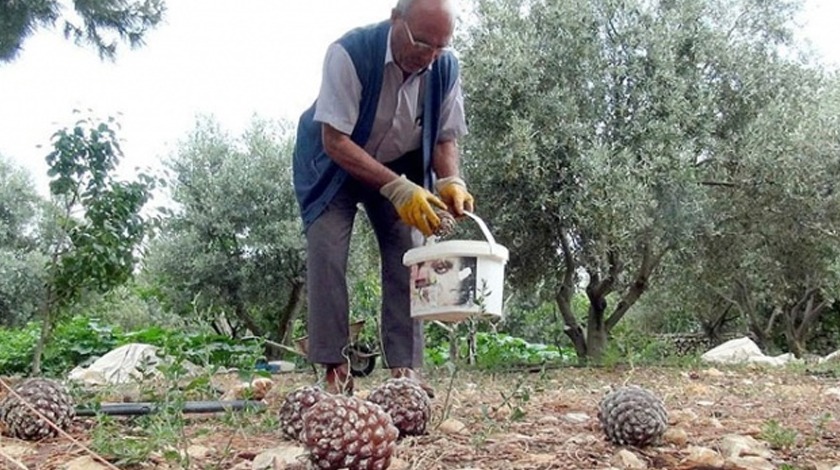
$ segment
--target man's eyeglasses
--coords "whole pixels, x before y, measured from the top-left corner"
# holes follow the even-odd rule
[[[422,41],[417,41],[415,40],[407,22],[403,21],[408,38],[411,45],[417,49],[426,52],[436,52],[434,53],[449,51],[452,49],[451,46],[444,46],[440,47],[429,44]]]

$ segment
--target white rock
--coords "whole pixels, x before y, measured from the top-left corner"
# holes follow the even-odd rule
[[[442,422],[439,427],[440,431],[446,434],[453,435],[465,435],[470,434],[465,424],[462,422],[452,418],[449,418]]]
[[[411,466],[408,462],[404,460],[397,457],[393,457],[390,462],[390,464],[388,467],[389,470],[408,470]]]
[[[748,456],[746,457],[738,457],[727,459],[726,463],[734,465],[737,468],[747,470],[775,470],[778,468],[766,459],[756,456]]]
[[[709,448],[693,446],[688,448],[689,455],[680,462],[688,466],[697,466],[722,467],[725,461],[725,460],[720,454]]]
[[[840,350],[837,350],[827,355],[819,360],[820,363],[827,362],[840,362]]]
[[[110,468],[103,464],[98,462],[89,456],[83,456],[74,459],[67,463],[62,467],[61,466],[62,470],[101,470]]]
[[[720,444],[721,453],[728,458],[734,458],[752,456],[756,456],[764,459],[768,459],[772,458],[773,454],[767,447],[766,443],[757,440],[750,436],[730,434],[723,437]]]
[[[211,449],[205,446],[199,445],[190,445],[186,450],[187,455],[192,459],[205,459],[212,451]]]
[[[764,355],[760,349],[752,340],[747,337],[742,337],[725,342],[713,348],[702,355],[701,359],[708,362],[719,363],[735,363],[748,362],[751,358],[758,357],[763,357]]]
[[[715,368],[709,368],[702,371],[702,374],[708,377],[711,377],[716,378],[725,376],[725,373]]]
[[[302,457],[307,453],[304,448],[297,446],[280,446],[263,452],[255,457],[251,466],[252,470],[266,470],[273,469],[275,465],[275,460],[284,464],[291,464],[300,462]]]
[[[726,364],[741,364],[745,363],[762,364],[777,366],[784,365],[794,361],[796,357],[792,354],[788,353],[773,357],[764,355],[760,349],[752,340],[747,337],[743,337],[728,341],[708,351],[701,356],[701,359],[707,362]]]
[[[621,449],[611,458],[611,465],[613,465],[626,470],[644,470],[647,468],[647,464],[632,452],[626,449]]]
[[[571,423],[578,424],[587,422],[591,418],[587,414],[583,413],[568,413],[562,416],[564,420]]]
[[[13,440],[5,440],[0,437],[0,453],[12,458],[19,458],[34,452],[36,448],[26,445],[17,443]]]
[[[552,415],[547,415],[540,417],[537,421],[538,424],[545,425],[556,425],[560,424],[561,420],[557,417]]]
[[[669,423],[673,425],[678,424],[687,424],[693,422],[698,419],[698,415],[692,409],[688,408],[682,408],[684,409],[669,410],[668,415]]]
[[[678,447],[682,447],[686,445],[688,441],[688,434],[684,429],[675,427],[669,427],[664,431],[662,438],[664,441],[674,445]]]
[[[832,396],[834,396],[840,398],[840,387],[833,387],[827,389],[823,391],[823,395]]]

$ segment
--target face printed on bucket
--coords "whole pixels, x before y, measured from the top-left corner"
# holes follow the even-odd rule
[[[414,307],[436,307],[466,305],[472,302],[475,296],[475,283],[476,257],[455,257],[430,260],[411,265],[411,280],[412,302]]]

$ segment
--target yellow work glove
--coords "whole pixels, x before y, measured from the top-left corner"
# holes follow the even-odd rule
[[[405,223],[418,229],[427,237],[431,236],[437,229],[440,224],[440,219],[434,210],[433,205],[446,211],[446,205],[438,198],[422,187],[412,182],[403,175],[382,186],[380,192],[384,197],[388,198],[395,207],[400,217]]]
[[[462,178],[452,176],[440,179],[435,184],[436,189],[440,197],[454,215],[459,216],[463,216],[465,210],[473,212],[474,208],[474,197],[467,191],[466,184]]]

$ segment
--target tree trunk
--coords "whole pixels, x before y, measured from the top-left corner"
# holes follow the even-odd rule
[[[264,332],[262,330],[248,313],[240,294],[240,286],[229,284],[225,286],[230,302],[234,309],[234,313],[236,317],[250,332],[250,334],[257,336],[264,336]]]
[[[761,350],[766,351],[769,346],[775,323],[782,314],[781,308],[774,308],[767,321],[763,323],[760,321],[761,315],[758,313],[754,313],[751,317],[749,328],[755,337],[754,339]]]
[[[803,357],[807,350],[807,339],[811,331],[812,326],[819,318],[823,310],[828,304],[828,302],[822,301],[818,301],[819,292],[818,288],[813,287],[806,290],[801,299],[795,304],[785,310],[784,315],[785,335],[786,341],[789,351],[799,358]]]
[[[586,339],[580,325],[574,315],[572,307],[572,301],[575,289],[573,274],[575,267],[574,259],[572,255],[571,247],[567,233],[561,229],[561,246],[565,267],[559,280],[559,285],[555,294],[555,301],[563,319],[564,325],[564,332],[571,340],[575,349],[578,361],[581,365],[585,364],[587,357],[587,348]]]
[[[41,372],[43,355],[46,345],[51,337],[55,315],[54,311],[56,302],[53,288],[49,284],[47,286],[45,299],[40,307],[40,314],[43,320],[40,334],[33,353],[33,360],[31,368],[31,372],[32,376],[40,376]]]
[[[591,293],[588,288],[587,292],[590,301],[590,305],[587,322],[587,334],[586,338],[588,350],[588,359],[597,364],[601,363],[607,343],[608,333],[604,319],[607,306],[607,302],[604,297],[596,293]]]
[[[555,300],[563,318],[565,326],[563,331],[571,340],[575,350],[579,364],[585,364],[586,360],[588,356],[586,338],[583,329],[577,321],[572,310],[571,303],[571,299],[564,295],[562,290],[555,295]]]
[[[36,377],[41,375],[41,364],[44,350],[50,336],[52,327],[52,316],[47,312],[43,319],[40,335],[33,353],[33,360],[31,370],[31,374]]]
[[[280,312],[277,319],[278,329],[278,340],[283,344],[287,345],[291,343],[291,335],[293,332],[293,324],[297,317],[303,305],[305,289],[305,284],[302,280],[296,279],[292,284],[291,290],[285,306]]]

